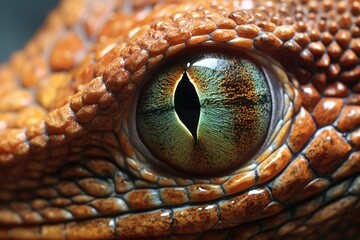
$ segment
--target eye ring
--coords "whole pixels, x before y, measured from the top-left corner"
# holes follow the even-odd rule
[[[167,172],[180,176],[204,177],[215,176],[221,176],[238,169],[239,167],[253,163],[258,156],[268,147],[275,128],[282,114],[283,108],[284,107],[283,86],[288,80],[285,73],[285,79],[279,79],[279,71],[282,71],[279,64],[272,59],[262,56],[256,52],[240,51],[235,53],[223,48],[193,48],[172,57],[162,64],[147,78],[139,88],[140,89],[135,97],[134,105],[131,110],[128,124],[130,132],[130,140],[135,149],[137,149],[137,154],[140,155],[139,159],[145,159],[146,162],[149,162],[153,169],[166,173]],[[267,130],[263,139],[257,148],[255,152],[251,153],[247,158],[240,163],[233,164],[230,167],[224,168],[219,171],[214,171],[207,173],[209,171],[193,171],[186,169],[180,169],[165,161],[159,161],[159,157],[154,154],[144,142],[137,125],[138,115],[137,115],[139,99],[143,93],[142,90],[146,86],[157,71],[161,71],[160,67],[165,68],[170,65],[172,65],[174,61],[178,61],[185,58],[193,58],[202,54],[223,54],[228,56],[237,57],[249,61],[259,69],[263,74],[270,93],[270,101],[271,108]],[[175,94],[181,80],[177,80],[177,85],[173,89],[172,94]],[[193,138],[195,133],[191,133]]]

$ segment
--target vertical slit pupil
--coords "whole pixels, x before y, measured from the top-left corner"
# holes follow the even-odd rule
[[[198,96],[195,88],[189,79],[185,71],[182,78],[178,84],[175,92],[174,99],[175,110],[178,116],[182,122],[187,128],[191,133],[196,142],[197,139],[197,129],[199,120],[200,112],[200,104]]]

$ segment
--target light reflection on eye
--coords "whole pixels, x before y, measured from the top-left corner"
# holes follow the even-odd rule
[[[208,58],[206,59],[200,60],[192,64],[192,66],[197,67],[202,67],[209,68],[215,70],[217,69],[226,67],[227,63],[228,62],[221,59],[212,58]]]

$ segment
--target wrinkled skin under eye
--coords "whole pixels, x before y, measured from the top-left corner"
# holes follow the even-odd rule
[[[136,121],[137,131],[141,140],[148,150],[159,162],[188,175],[199,176],[205,176],[218,175],[232,170],[248,161],[258,152],[267,136],[272,108],[270,90],[262,70],[250,60],[240,56],[214,52],[215,53],[200,53],[174,60],[152,76],[139,92],[136,114]]]

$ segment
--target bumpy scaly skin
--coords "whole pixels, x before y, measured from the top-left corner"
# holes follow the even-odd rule
[[[80,1],[68,0],[51,13],[45,25],[24,50],[13,55],[8,63],[0,68],[0,236],[3,239],[79,239],[84,238],[121,239],[141,237],[195,239],[297,239],[326,237],[333,239],[359,237],[360,191],[360,133],[359,129],[360,117],[360,1],[310,1],[304,0],[274,1],[191,1],[187,3],[165,3],[155,7],[141,1],[133,3],[131,15],[121,11],[130,7],[114,0],[100,1]],[[285,106],[270,145],[261,155],[235,172],[222,177],[207,179],[184,178],[153,169],[132,145],[127,125],[129,112],[134,105],[136,91],[149,73],[169,56],[193,46],[220,46],[232,49],[256,51],[280,62],[287,73],[283,77]]]

